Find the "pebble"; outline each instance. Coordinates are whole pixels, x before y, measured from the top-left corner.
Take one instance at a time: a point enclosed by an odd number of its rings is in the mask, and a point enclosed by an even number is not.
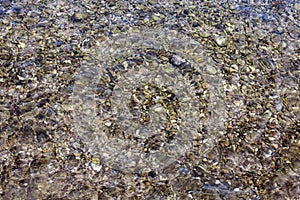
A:
[[[209,38],[207,37],[211,36],[211,33],[205,31],[201,31],[200,33],[201,37],[205,38]]]
[[[170,62],[176,66],[179,66],[185,62],[185,59],[184,59],[177,55],[172,55],[171,60],[170,58]]]
[[[294,6],[295,10],[300,11],[300,3],[296,3]]]
[[[151,19],[155,21],[159,21],[160,19],[159,15],[155,14],[154,13],[151,17]]]
[[[102,169],[102,166],[92,163],[91,164],[92,169],[98,172]]]
[[[207,73],[211,74],[212,75],[216,74],[217,73],[217,69],[215,67],[208,65],[206,69]]]
[[[87,15],[82,13],[74,13],[71,17],[71,21],[75,22],[79,22],[87,18]]]
[[[297,40],[299,33],[297,25],[300,8],[300,3],[292,0],[276,1],[266,4],[261,1],[249,0],[227,3],[227,1],[136,1],[114,1],[45,1],[22,1],[0,0],[0,65],[6,65],[0,69],[0,96],[1,101],[0,124],[1,133],[0,142],[1,174],[6,182],[0,185],[0,193],[2,199],[64,199],[122,199],[122,196],[131,199],[187,199],[189,194],[192,199],[296,199],[300,196],[299,189],[299,170],[288,170],[299,168],[298,151],[300,144],[298,135],[299,125],[298,47]],[[94,50],[92,40],[101,45],[104,41],[113,42],[110,37],[124,31],[134,31],[141,26],[146,29],[155,29],[162,26],[183,33],[203,45],[203,51],[209,54],[199,58],[201,63],[212,59],[222,66],[207,63],[203,64],[204,73],[199,73],[193,83],[193,87],[198,87],[200,105],[194,105],[201,110],[201,117],[205,119],[199,129],[199,136],[192,142],[193,148],[187,150],[191,156],[182,155],[179,161],[185,166],[182,170],[176,165],[153,172],[150,168],[145,174],[116,171],[108,164],[94,159],[98,153],[86,148],[73,126],[72,116],[74,112],[72,99],[73,85],[81,67],[89,59],[88,54]],[[214,97],[205,88],[211,86],[206,83],[206,78],[216,74],[222,77],[220,92],[224,91],[225,95],[221,95],[226,114],[224,121],[225,129],[220,137],[210,132],[218,123],[206,124],[206,116],[218,116],[211,106]],[[195,72],[193,67],[184,56],[170,50],[168,55],[160,59],[167,63],[171,63],[165,72],[170,75],[179,69],[187,80],[191,78],[189,72]],[[178,117],[159,105],[166,102],[166,108],[174,102],[171,98],[165,99],[158,93],[149,96],[157,106],[150,105],[150,114],[156,114],[165,110],[171,127],[182,128],[180,111]],[[114,60],[120,65],[111,70],[121,76],[128,73],[131,63],[122,58]],[[108,113],[103,120],[99,120],[99,132],[116,129],[115,123],[110,122],[112,116]],[[99,104],[103,104],[105,109],[109,110],[111,105],[109,101],[110,92],[102,94],[99,87]],[[203,156],[212,137],[217,150]],[[120,154],[129,152],[141,143],[132,142]],[[264,168],[265,163],[271,161],[276,163],[276,168]],[[108,136],[122,140],[128,139],[126,135]],[[99,109],[99,113],[107,111],[92,105],[90,109]],[[272,60],[272,63],[260,63],[261,59]],[[105,82],[105,86],[114,88],[111,82]],[[86,121],[82,119],[82,129],[86,129]],[[102,157],[110,157],[110,153],[102,153]],[[98,142],[100,137],[87,138]],[[143,102],[143,98],[137,98],[137,104]],[[123,160],[127,162],[135,162],[129,159]],[[278,75],[283,81],[278,81]],[[50,166],[56,163],[54,168]]]
[[[0,15],[4,14],[5,13],[5,9],[2,7],[0,7]]]
[[[214,39],[219,46],[225,46],[227,41],[227,38],[223,36],[215,36],[215,38]]]

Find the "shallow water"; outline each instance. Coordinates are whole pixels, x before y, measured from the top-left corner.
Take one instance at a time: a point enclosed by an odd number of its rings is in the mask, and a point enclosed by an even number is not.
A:
[[[208,199],[296,199],[299,195],[299,105],[299,15],[300,5],[294,1],[219,1],[200,2],[184,1],[180,2],[128,1],[93,2],[89,1],[20,1],[16,2],[1,0],[0,5],[0,144],[1,166],[0,194],[3,199]]]

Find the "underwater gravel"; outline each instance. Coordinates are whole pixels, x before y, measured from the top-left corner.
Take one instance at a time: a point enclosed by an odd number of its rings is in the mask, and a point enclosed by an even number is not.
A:
[[[76,1],[18,1],[0,0],[0,199],[297,199],[300,195],[300,142],[299,137],[300,127],[299,74],[300,4],[293,0],[273,1],[167,1],[94,1],[90,0]],[[199,42],[216,64],[224,82],[222,89],[226,94],[223,100],[225,107],[225,130],[221,137],[217,138],[209,153],[204,155],[201,151],[205,142],[203,138],[207,132],[205,124],[199,132],[200,138],[193,142],[193,147],[175,163],[160,172],[143,170],[132,173],[126,173],[113,168],[94,155],[86,150],[86,146],[72,127],[72,96],[74,81],[79,69],[88,58],[87,51],[93,48],[96,43],[109,39],[115,34],[140,28],[140,27],[156,29],[161,27],[183,33]],[[216,69],[208,67],[209,73],[216,74]],[[169,62],[176,65],[178,61],[172,57]]]

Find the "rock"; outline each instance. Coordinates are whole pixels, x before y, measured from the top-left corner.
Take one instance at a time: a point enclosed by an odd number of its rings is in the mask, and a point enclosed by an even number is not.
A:
[[[206,72],[212,75],[216,74],[217,73],[217,69],[214,67],[209,65],[210,66],[207,66],[206,70],[208,71]]]
[[[151,17],[152,20],[155,21],[159,21],[160,19],[159,15],[155,14],[154,13]]]
[[[5,13],[5,9],[2,7],[0,7],[0,15],[4,14]]]
[[[216,43],[220,46],[225,46],[227,42],[227,38],[223,36],[217,36],[214,38]]]
[[[172,55],[171,59],[170,60],[171,63],[176,66],[179,66],[185,62],[185,59],[184,59],[177,55]]]
[[[201,31],[200,34],[201,37],[206,38],[212,35],[210,33],[205,31]]]
[[[71,21],[75,22],[79,22],[87,18],[87,15],[82,13],[74,13],[71,17]]]

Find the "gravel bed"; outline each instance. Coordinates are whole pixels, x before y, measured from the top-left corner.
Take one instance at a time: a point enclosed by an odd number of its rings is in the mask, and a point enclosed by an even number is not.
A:
[[[263,1],[259,0],[225,1],[130,0],[126,1],[62,0],[58,1],[42,0],[15,1],[0,0],[0,199],[220,199],[300,199],[300,94],[299,89],[300,59],[300,3],[292,0]]]

